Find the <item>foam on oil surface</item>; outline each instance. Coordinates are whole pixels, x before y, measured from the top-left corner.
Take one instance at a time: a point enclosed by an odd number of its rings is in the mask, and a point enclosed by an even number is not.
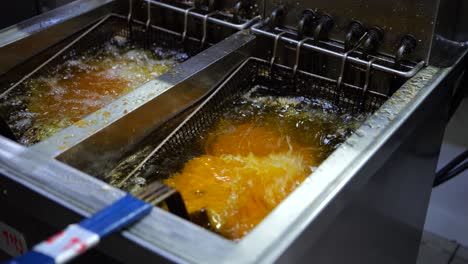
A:
[[[160,48],[155,45],[150,49],[144,49],[134,45],[122,37],[114,37],[113,39],[98,47],[80,54],[68,54],[64,56],[68,58],[65,62],[52,69],[47,69],[46,73],[26,80],[21,87],[21,93],[15,92],[10,94],[1,101],[2,107],[16,107],[21,110],[13,111],[7,117],[7,122],[22,144],[31,145],[47,138],[64,128],[76,123],[87,115],[101,108],[121,96],[166,72],[179,62],[186,59],[188,55],[177,51]]]

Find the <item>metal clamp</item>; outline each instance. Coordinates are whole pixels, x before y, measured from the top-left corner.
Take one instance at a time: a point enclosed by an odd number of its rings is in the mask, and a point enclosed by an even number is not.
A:
[[[282,35],[286,34],[286,32],[282,32],[277,35],[276,36],[274,40],[274,44],[272,56],[270,60],[270,70],[272,69],[272,65],[273,66],[276,59],[276,55],[277,51],[278,42],[280,39]]]
[[[418,71],[424,67],[425,63],[424,61],[421,61],[414,66],[413,66],[411,70],[403,71],[388,67],[381,64],[375,63],[373,64],[372,69],[387,73],[406,78],[409,78],[415,75]],[[329,49],[316,45],[309,43],[305,43],[304,47],[310,50],[336,58],[341,59],[345,56],[343,53]],[[268,25],[270,21],[268,19],[258,23],[251,27],[251,32],[258,34],[271,38],[276,38],[277,34],[264,30],[261,28]],[[362,66],[366,66],[369,61],[356,57],[350,56],[347,61],[355,65]],[[287,37],[281,37],[282,41],[295,45],[299,42],[294,39]]]
[[[377,59],[378,58],[374,58],[369,61],[367,66],[366,69],[365,84],[363,88],[362,95],[363,99],[368,89],[370,85],[371,73],[372,67],[374,63]]]
[[[345,53],[342,59],[341,69],[340,71],[340,75],[337,80],[336,90],[337,88],[337,90],[341,87],[343,80],[344,73],[345,69],[346,61],[348,57],[351,52],[351,51]]]
[[[222,19],[212,17],[207,19],[212,23],[237,30],[244,30],[251,27],[254,24],[258,22],[261,18],[261,16],[258,16],[246,21],[242,24],[237,24],[226,21]],[[186,9],[159,1],[153,0],[146,0],[148,1],[152,4],[156,6],[174,11],[180,13],[184,14],[182,13],[186,12]],[[190,12],[189,15],[196,18],[200,19],[204,19],[204,15],[198,12]]]
[[[195,7],[191,7],[187,9],[186,9],[184,13],[184,27],[182,35],[182,42],[184,42],[186,38],[188,29],[188,16],[190,12],[191,11],[195,9]]]
[[[129,11],[127,17],[127,21],[129,29],[130,35],[131,37],[132,33],[133,16],[133,0],[129,0]]]
[[[203,36],[201,40],[201,45],[202,47],[206,44],[205,43],[207,35],[207,22],[209,17],[218,13],[218,11],[214,11],[210,13],[205,15],[203,19]]]
[[[149,32],[149,30],[151,23],[151,5],[150,1],[146,1],[147,5],[147,20],[145,26],[145,32]]]
[[[375,61],[379,59],[376,58],[372,58],[368,63],[366,69],[365,84],[363,88],[359,104],[360,110],[363,111],[365,106],[366,94],[369,89],[370,83],[371,82],[372,68]]]
[[[342,58],[342,62],[341,66],[340,75],[337,80],[336,90],[337,88],[337,90],[341,87],[343,80],[344,73],[347,59],[350,54],[360,47],[367,35],[367,33],[365,33],[356,44],[352,49],[344,53],[344,55]],[[372,68],[372,65],[371,66]]]
[[[300,53],[302,45],[309,39],[305,38],[298,42],[296,49],[295,66],[294,64],[293,71],[293,76],[295,76],[299,65],[300,57]]]

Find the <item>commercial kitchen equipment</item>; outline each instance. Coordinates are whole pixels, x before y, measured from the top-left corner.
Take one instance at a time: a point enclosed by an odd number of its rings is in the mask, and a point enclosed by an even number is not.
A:
[[[93,256],[125,262],[251,263],[256,262],[375,263],[414,263],[416,259],[445,125],[465,92],[466,86],[468,4],[461,0],[362,1],[348,0],[314,1],[258,1],[78,0],[0,31],[0,83],[2,96],[17,91],[26,80],[59,64],[66,53],[94,46],[109,35],[122,34],[144,44],[155,39],[189,50],[191,57],[171,70],[112,102],[78,122],[39,142],[29,145],[19,144],[5,117],[0,118],[0,167],[1,227],[14,237],[14,243],[2,246],[12,255],[19,254],[26,248],[71,223],[91,214],[124,196],[125,192],[104,182],[103,176],[117,166],[124,156],[146,144],[162,149],[175,133],[192,132],[186,125],[221,88],[257,75],[274,79],[273,71],[283,72],[282,80],[296,81],[304,78],[311,90],[334,99],[352,112],[369,111],[374,113],[342,144],[293,192],[249,234],[238,242],[228,240],[158,207],[154,208],[149,216],[122,233],[111,237],[99,245]]]

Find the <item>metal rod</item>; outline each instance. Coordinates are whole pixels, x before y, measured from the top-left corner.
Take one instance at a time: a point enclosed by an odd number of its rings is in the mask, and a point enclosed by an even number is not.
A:
[[[120,182],[115,186],[119,189],[122,186],[130,179],[138,173],[143,167],[162,147],[168,141],[196,114],[203,107],[224,87],[226,83],[242,69],[248,62],[252,58],[249,58],[243,62],[240,66],[231,73],[227,79],[223,81],[223,83],[216,87],[212,94],[210,95],[191,113],[167,136],[166,136],[164,140],[149,153],[130,173]]]
[[[44,62],[22,78],[12,86],[5,91],[1,94],[0,93],[0,98],[4,97],[5,96],[11,91],[35,73],[41,69],[46,65],[59,56],[84,37],[102,24],[110,17],[113,15],[107,15],[80,35],[67,45]]]
[[[125,183],[139,172],[144,166],[172,137],[188,122],[209,102],[211,102],[211,99],[233,78],[243,69],[245,65],[251,61],[258,61],[267,64],[271,62],[255,57],[251,57],[246,60],[229,75],[220,85],[216,87],[212,94],[210,95],[194,110],[160,143],[140,162],[138,164],[123,180],[116,185],[117,189],[118,188],[122,187]],[[299,70],[297,72],[304,75],[313,77],[324,81],[333,82],[334,80],[326,77],[303,71]],[[381,97],[388,98],[388,96],[374,91],[367,91],[370,93],[377,96]],[[287,70],[292,70],[292,68],[285,65],[276,64],[274,65]],[[362,90],[362,88],[353,85],[345,84],[350,88],[358,90]]]
[[[343,57],[341,66],[340,75],[337,80],[337,84],[336,88],[338,89],[340,88],[343,81],[345,69],[346,69],[346,62],[350,54],[360,47],[362,44],[367,35],[367,33],[364,33],[355,45],[349,51],[345,52]]]
[[[278,42],[282,35],[286,34],[286,32],[282,32],[280,33],[275,37],[274,42],[273,51],[272,56],[270,62],[270,71],[276,59],[276,55],[277,51]]]
[[[30,72],[9,88],[7,90],[0,94],[0,98],[4,97],[10,92],[17,87],[27,79],[46,65],[72,47],[75,43],[94,30],[103,23],[110,17],[117,17],[126,20],[127,16],[115,14],[110,14],[101,19],[97,23],[87,30],[66,46],[56,53],[46,61]],[[155,25],[151,25],[151,28],[157,30],[179,37],[181,37],[181,33],[170,30],[165,28],[159,27]],[[134,23],[143,26],[145,25],[145,22],[138,20],[132,19],[132,23]],[[200,42],[201,40],[197,38],[193,37],[186,37],[190,40],[196,42]]]
[[[295,64],[293,68],[293,76],[295,76],[299,65],[300,57],[300,53],[302,45],[309,39],[306,38],[298,42],[296,50]]]
[[[151,23],[151,5],[148,0],[147,2],[146,0],[147,4],[147,20],[145,26],[145,32],[147,33],[149,31]]]
[[[236,24],[232,23],[219,19],[212,17],[208,17],[208,21],[215,24],[238,30],[243,30],[248,28],[261,19],[261,16],[257,16],[241,24]],[[148,0],[150,3],[160,7],[167,8],[167,9],[181,13],[185,13],[185,9],[168,4],[153,0]],[[199,19],[203,19],[205,15],[195,12],[190,12],[189,15]]]
[[[188,16],[190,12],[190,11],[195,9],[195,7],[191,7],[191,8],[186,9],[184,13],[184,29],[182,35],[182,42],[184,42],[185,41],[188,29]]]
[[[390,68],[376,63],[372,64],[372,68],[379,71],[396,75],[402,77],[409,78],[413,76],[425,65],[425,61],[421,61],[414,66],[411,70],[407,71],[401,71]],[[303,46],[308,49],[331,56],[335,58],[342,59],[346,55],[343,53],[334,51],[314,45],[307,43],[306,42]],[[259,23],[258,23],[251,27],[252,32],[272,38],[276,38],[277,34],[260,29],[268,23],[269,19],[267,19]],[[346,62],[352,63],[356,65],[363,66],[367,66],[368,61],[364,60],[354,57],[348,57]],[[280,39],[291,44],[296,45],[299,41],[286,37],[282,36],[281,35]],[[309,39],[313,40],[312,38]]]
[[[371,72],[372,66],[377,59],[378,58],[374,58],[370,60],[366,68],[366,77],[364,86],[361,94],[361,98],[359,104],[361,109],[359,110],[363,111],[365,106],[366,94],[368,92],[370,84],[372,71]],[[390,96],[389,94],[388,97]]]
[[[363,98],[368,90],[370,83],[371,76],[371,72],[372,66],[377,59],[378,58],[374,58],[370,60],[366,68],[366,75],[365,84],[363,88],[362,95]]]
[[[182,37],[182,33],[177,32],[164,28],[155,25],[151,25],[151,28],[157,30],[170,34],[171,34],[178,37]],[[199,42],[202,40],[194,37],[189,37],[191,36],[185,38],[195,42]],[[143,22],[139,20],[133,20],[134,23],[145,26],[145,22]],[[116,14],[112,14],[112,16],[118,17],[122,17],[121,16]]]
[[[129,28],[130,35],[132,35],[132,30],[133,14],[133,0],[129,0],[129,11],[127,16],[127,20]]]
[[[336,82],[336,80],[323,76],[319,75],[309,72],[303,71],[299,69],[298,68],[297,73],[298,73],[315,78],[329,82]],[[377,92],[376,91],[368,90],[367,92],[373,95],[385,98],[389,98],[389,96],[388,95]],[[351,84],[345,83],[346,86],[353,89],[362,91],[364,89],[361,87],[359,87]],[[287,70],[292,70],[292,68],[288,66],[280,64],[275,64],[276,67],[281,68]],[[265,60],[254,57],[251,57],[247,60],[253,60],[265,63],[269,63]]]
[[[207,35],[207,22],[209,17],[218,13],[218,11],[214,11],[210,13],[205,15],[203,19],[203,36],[201,40],[201,46],[203,47],[205,43]]]
[[[340,88],[343,81],[344,72],[346,67],[346,62],[350,53],[351,52],[346,52],[343,57],[341,67],[340,74],[337,80],[336,87],[337,91]]]

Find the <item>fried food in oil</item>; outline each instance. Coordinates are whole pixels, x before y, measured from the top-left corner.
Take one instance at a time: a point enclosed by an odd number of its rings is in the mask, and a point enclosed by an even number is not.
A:
[[[69,126],[143,84],[171,69],[176,63],[175,58],[169,55],[165,58],[161,58],[156,53],[124,43],[119,44],[115,41],[111,41],[94,51],[84,52],[83,56],[74,56],[42,75],[26,80],[24,84],[26,94],[11,98],[11,104],[24,105],[24,113],[11,115],[10,120],[14,129],[21,134],[21,142],[28,145],[42,140],[49,137],[65,127]]]
[[[252,154],[245,156],[224,155],[220,156],[204,155],[190,160],[181,172],[166,180],[165,184],[178,190],[184,199],[187,209],[191,213],[206,210],[213,230],[230,239],[240,239],[256,226],[264,217],[304,180],[310,171],[309,167],[305,164],[301,156],[288,153],[277,153],[258,158]]]
[[[215,130],[209,134],[205,143],[205,153],[217,156],[225,154],[245,156],[251,153],[260,157],[275,153],[291,152],[292,153],[301,154],[308,164],[312,164],[316,162],[313,158],[314,151],[315,149],[309,146],[300,145],[296,141],[292,139],[293,131],[286,129],[279,131],[278,126],[265,124],[261,125],[256,125],[250,122],[239,124],[233,124],[226,120],[222,120]]]
[[[98,73],[88,73],[82,72],[74,75],[73,79],[63,79],[56,82],[57,87],[61,87],[60,91],[56,91],[54,94],[38,95],[31,98],[28,107],[30,111],[37,114],[36,122],[46,124],[54,120],[58,121],[62,120],[66,120],[72,123],[79,120],[88,114],[97,110],[107,103],[125,92],[128,87],[128,81],[121,78],[110,78]],[[44,86],[44,90],[49,88],[47,82],[39,83],[37,85]]]
[[[143,63],[139,64],[138,59],[118,58],[111,57],[102,61],[89,60],[81,63],[80,67],[73,66],[65,68],[52,78],[39,78],[30,81],[32,95],[29,97],[28,110],[34,114],[35,131],[31,138],[37,137],[44,139],[55,133],[59,129],[68,126],[103,107],[136,87],[165,72],[170,69],[169,65],[157,64],[155,59],[149,63]]]
[[[247,123],[239,125],[232,125],[229,127],[222,128],[219,133],[214,133],[210,134],[205,145],[205,149],[206,153],[214,155],[220,155],[224,154],[239,155],[245,156],[251,153],[257,156],[265,156],[274,152],[284,152],[289,150],[291,146],[288,143],[287,137],[281,137],[274,131],[265,127],[257,126]]]
[[[222,125],[208,136],[205,146],[206,154],[188,161],[181,172],[164,181],[166,184],[178,190],[183,197],[189,213],[195,213],[202,210],[206,210],[210,223],[211,229],[227,238],[235,240],[242,238],[252,229],[311,173],[310,167],[314,164],[310,150],[298,147],[292,140],[270,127],[257,126],[251,123],[246,123],[238,125]]]

